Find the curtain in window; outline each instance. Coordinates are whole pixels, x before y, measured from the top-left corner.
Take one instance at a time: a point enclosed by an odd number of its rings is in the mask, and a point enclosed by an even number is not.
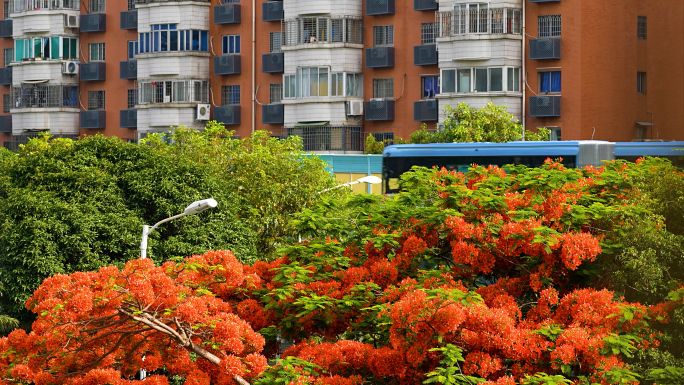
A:
[[[424,77],[423,82],[424,86],[423,95],[424,98],[430,98],[435,97],[435,95],[440,93],[438,79],[437,75],[433,77]]]
[[[549,72],[540,72],[540,92],[561,92],[561,71],[551,71]]]

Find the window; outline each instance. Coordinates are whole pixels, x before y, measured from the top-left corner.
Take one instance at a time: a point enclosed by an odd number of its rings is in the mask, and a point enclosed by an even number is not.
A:
[[[225,85],[221,87],[221,102],[223,106],[232,105],[240,105],[240,85]]]
[[[208,81],[187,80],[170,81],[161,81],[143,82],[139,83],[137,104],[158,103],[193,102],[209,103],[209,92]]]
[[[9,1],[4,1],[3,4],[3,19],[6,20],[9,18]]]
[[[275,53],[281,52],[282,42],[282,32],[271,32],[270,35],[270,51],[268,52]]]
[[[105,109],[105,90],[100,90],[98,91],[88,91],[88,110],[100,110]]]
[[[433,22],[428,23],[421,23],[421,45],[436,44],[437,28],[437,23]]]
[[[538,38],[551,37],[561,37],[561,15],[546,15],[544,16],[538,16]]]
[[[10,113],[11,104],[12,98],[11,99],[11,94],[3,94],[3,113]]]
[[[387,78],[385,79],[373,79],[373,98],[394,99],[394,78]]]
[[[271,83],[270,86],[270,91],[269,104],[277,104],[281,103],[282,98],[283,94],[283,84],[281,83]]]
[[[89,13],[104,13],[105,11],[105,0],[89,0]]]
[[[647,17],[645,16],[637,16],[637,38],[639,39],[643,39],[645,40],[647,36]]]
[[[454,10],[456,14],[456,18],[455,22],[457,30],[461,33],[488,33],[488,3],[473,3],[471,4],[458,4],[454,5]]]
[[[640,94],[646,94],[646,72],[637,72],[637,93]]]
[[[426,98],[433,98],[440,93],[439,84],[439,76],[422,76],[421,79],[421,84],[422,88],[421,93],[421,98],[425,99]]]
[[[552,93],[561,92],[561,71],[546,71],[544,72],[539,72],[539,93]]]
[[[386,25],[384,26],[373,26],[373,41],[375,47],[390,46],[394,46],[393,32],[394,30],[393,25]]]
[[[458,4],[454,6],[453,12],[438,12],[437,17],[439,28],[437,32],[442,36],[454,36],[466,34],[481,34],[485,33],[500,34],[521,34],[521,25],[522,9],[518,8],[489,8],[488,4],[484,3],[472,3],[470,4]]]
[[[319,96],[329,96],[329,71],[328,67],[304,67],[296,69],[296,75],[284,75],[284,98]]]
[[[105,59],[105,43],[90,43],[89,46],[89,60],[92,61],[104,61]]]
[[[66,58],[71,58],[72,56],[77,59],[77,54],[76,49],[77,39],[73,39],[57,37],[37,37],[28,39],[16,39],[14,53],[15,57],[15,61],[19,61],[39,58],[44,60]],[[60,39],[62,42],[62,49],[60,52]]]
[[[561,128],[555,127],[546,127],[550,130],[549,141],[561,141]]]
[[[470,68],[448,69],[442,70],[441,75],[441,93],[468,92],[483,92],[520,91],[520,67],[489,67],[487,68]]]
[[[12,48],[7,48],[3,50],[3,62],[5,67],[10,66],[8,65],[12,62],[14,55],[14,49]]]
[[[177,24],[160,24],[151,26],[152,32],[139,33],[139,53],[160,52],[198,51],[203,52],[208,52],[208,31],[194,30],[177,30]]]
[[[137,95],[137,90],[135,89],[128,89],[127,92],[127,109],[133,109],[137,103],[138,98]]]
[[[128,41],[128,60],[134,60],[135,56],[135,55],[139,53],[139,45],[138,41]]]
[[[127,9],[130,10],[128,11],[135,10],[135,0],[127,0],[128,5]]]
[[[306,17],[284,21],[284,26],[283,45],[292,45],[309,43],[332,42],[342,42],[359,44],[363,43],[362,36],[363,26],[361,17],[353,17],[346,16],[342,17]]]
[[[223,35],[222,38],[222,55],[229,54],[239,54],[241,50],[240,43],[240,35]]]

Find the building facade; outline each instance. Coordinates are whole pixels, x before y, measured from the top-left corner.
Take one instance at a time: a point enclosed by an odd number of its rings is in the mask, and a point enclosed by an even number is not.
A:
[[[528,128],[551,127],[554,140],[598,139],[615,141],[684,139],[684,3],[679,0],[605,0],[598,2],[559,0],[491,0],[487,2],[456,0],[244,0],[240,1],[214,0],[5,0],[0,24],[0,43],[3,49],[3,66],[0,70],[0,91],[3,95],[3,113],[0,117],[0,139],[9,149],[44,130],[65,138],[100,133],[134,141],[152,132],[165,132],[174,125],[202,129],[209,119],[221,122],[242,138],[261,128],[280,136],[301,135],[306,150],[322,153],[357,153],[363,151],[365,137],[371,133],[378,139],[406,138],[423,124],[436,129],[444,120],[443,106],[464,102],[476,108],[491,103],[504,106]]]

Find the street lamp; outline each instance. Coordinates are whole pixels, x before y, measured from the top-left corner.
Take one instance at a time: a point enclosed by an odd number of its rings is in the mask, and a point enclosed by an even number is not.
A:
[[[350,182],[338,185],[334,187],[328,188],[318,192],[319,194],[327,191],[346,186],[348,186],[359,183],[363,183],[376,184],[381,183],[381,178],[372,175],[368,175],[357,180]]]
[[[215,208],[217,205],[217,201],[211,198],[194,202],[185,208],[183,213],[161,220],[151,227],[143,224],[142,239],[140,246],[140,258],[145,260],[146,256],[147,244],[148,235],[161,224],[183,216],[197,214],[211,208]]]

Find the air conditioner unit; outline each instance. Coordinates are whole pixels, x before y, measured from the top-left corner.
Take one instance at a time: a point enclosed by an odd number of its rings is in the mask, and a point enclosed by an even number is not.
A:
[[[77,75],[78,73],[78,69],[79,67],[78,62],[72,61],[67,61],[62,63],[62,73],[65,75]]]
[[[359,116],[363,115],[363,101],[357,100],[351,100],[347,101],[347,115],[352,116]]]
[[[382,59],[386,58],[387,54],[387,50],[383,48],[374,48],[371,53],[371,57],[375,59]]]
[[[210,117],[210,105],[208,104],[198,104],[196,107],[196,112],[197,120],[200,121],[208,121]]]
[[[64,17],[64,28],[79,28],[79,17],[76,15],[69,15],[65,14]]]
[[[270,55],[271,57],[272,64],[280,64],[282,61],[283,55],[276,54],[274,55]]]
[[[269,1],[267,4],[267,11],[272,12],[277,12],[281,10],[282,8],[282,4],[283,3],[279,4],[274,1]]]
[[[433,109],[437,108],[437,100],[435,99],[430,99],[426,101],[426,107],[429,109]]]
[[[538,97],[537,100],[537,106],[542,107],[548,107],[550,103],[551,99],[548,97]]]

